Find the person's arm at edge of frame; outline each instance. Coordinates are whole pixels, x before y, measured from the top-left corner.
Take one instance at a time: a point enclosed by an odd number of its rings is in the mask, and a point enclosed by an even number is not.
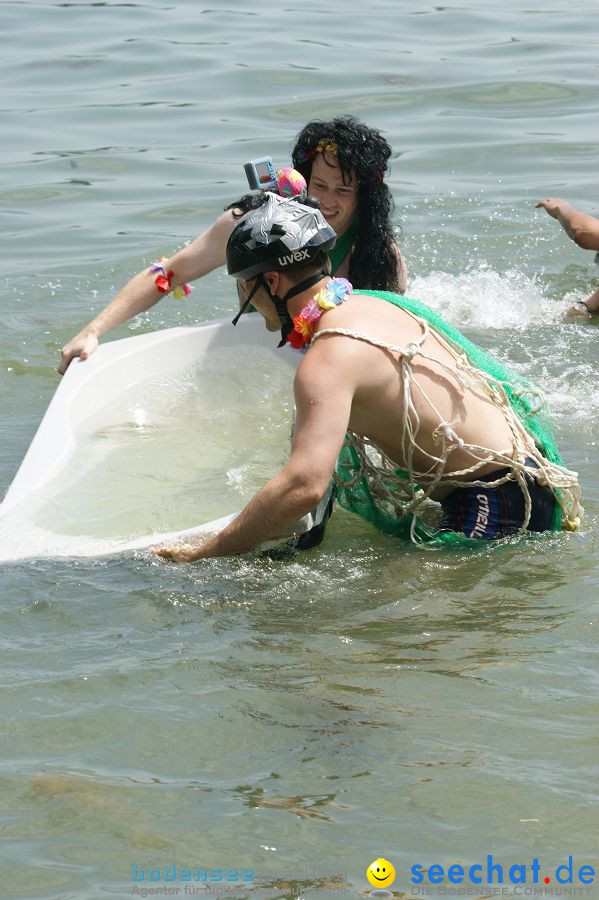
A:
[[[568,314],[573,315],[583,316],[587,313],[593,317],[597,316],[599,313],[599,288],[589,297],[583,301],[577,301],[577,306],[568,310]]]
[[[407,284],[407,266],[399,245],[395,242],[390,245],[390,250],[396,261],[397,273],[398,293],[404,296]]]
[[[536,208],[544,208],[548,214],[559,222],[571,240],[583,249],[592,250],[599,250],[599,220],[587,214],[581,212],[568,202],[558,198],[549,198],[536,204]],[[599,312],[599,289],[584,301],[579,301],[578,305],[568,310],[568,315],[583,316],[587,313],[595,317]]]
[[[593,250],[599,250],[599,220],[576,209],[570,202],[557,198],[549,198],[536,204],[534,208],[543,208],[550,216],[558,221],[570,238],[582,249]]]
[[[154,282],[154,275],[147,267],[132,278],[94,319],[90,322],[61,349],[61,360],[57,371],[63,375],[71,361],[78,356],[85,360],[97,349],[100,337],[105,333],[153,306],[165,295],[159,292]],[[213,224],[190,244],[179,251],[164,264],[166,268],[174,271],[172,288],[197,279],[224,264],[227,241],[236,223],[232,210],[225,210]]]
[[[297,416],[291,456],[284,468],[263,487],[246,506],[235,520],[222,531],[196,546],[184,545],[151,548],[157,555],[180,562],[192,562],[205,558],[239,554],[255,549],[266,541],[284,536],[296,521],[315,507],[322,498],[328,486],[347,429],[353,394],[348,371],[341,373],[336,370],[333,376],[323,353],[320,361],[304,359],[297,373],[294,388]],[[337,385],[334,393],[329,389],[331,384]]]

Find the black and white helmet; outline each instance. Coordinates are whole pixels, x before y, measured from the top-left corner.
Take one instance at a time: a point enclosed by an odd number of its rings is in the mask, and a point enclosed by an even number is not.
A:
[[[234,229],[227,244],[226,257],[228,273],[238,279],[249,280],[266,271],[281,270],[307,264],[332,248],[336,240],[336,234],[318,209],[299,202],[294,198],[284,198],[268,192],[266,203],[248,213]]]

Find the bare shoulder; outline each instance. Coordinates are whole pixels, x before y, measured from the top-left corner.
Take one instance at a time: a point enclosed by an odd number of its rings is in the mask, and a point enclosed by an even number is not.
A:
[[[293,389],[298,421],[322,421],[328,431],[332,431],[339,415],[345,416],[342,426],[343,432],[346,428],[352,400],[358,385],[358,373],[364,368],[355,362],[350,362],[351,353],[347,352],[353,342],[347,339],[328,340],[324,337],[312,347],[302,361],[296,373]]]
[[[419,318],[398,304],[390,302],[385,298],[356,291],[347,303],[340,306],[324,319],[322,331],[328,327],[343,329],[352,335],[345,338],[344,346],[340,351],[346,354],[348,365],[358,365],[361,357],[371,357],[372,346],[384,346],[405,347],[407,343],[420,338],[423,332],[422,322]],[[321,340],[328,340],[325,334]]]
[[[314,394],[316,385],[334,393],[340,385],[349,386],[355,384],[356,374],[360,367],[359,361],[363,350],[360,342],[342,333],[326,333],[328,328],[334,329],[338,328],[352,331],[352,320],[345,317],[337,317],[332,321],[323,324],[323,334],[314,340],[310,349],[301,362],[295,377],[295,392]]]

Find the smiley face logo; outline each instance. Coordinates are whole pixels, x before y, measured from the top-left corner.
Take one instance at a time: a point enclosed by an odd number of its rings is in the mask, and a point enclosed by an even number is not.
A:
[[[388,887],[394,881],[395,875],[395,870],[392,864],[383,858],[379,858],[370,864],[366,873],[368,880],[373,887],[383,888]]]

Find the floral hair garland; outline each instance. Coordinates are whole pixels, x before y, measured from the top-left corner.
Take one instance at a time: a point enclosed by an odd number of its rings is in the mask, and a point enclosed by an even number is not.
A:
[[[318,322],[325,312],[341,304],[354,291],[351,284],[346,278],[334,278],[322,288],[317,293],[293,320],[294,327],[287,337],[287,342],[295,349],[305,352],[309,349]]]
[[[338,157],[339,153],[339,148],[337,143],[323,139],[318,142],[314,148],[306,149],[298,149],[297,156],[300,162],[306,162],[314,158],[317,153],[328,154]],[[384,181],[385,168],[373,169],[371,177],[373,181]]]
[[[339,149],[336,143],[323,139],[318,142],[314,148],[308,149],[300,149],[298,152],[298,158],[303,162],[310,160],[318,153],[328,153],[335,156],[338,156]]]
[[[149,271],[158,273],[155,279],[155,285],[160,293],[165,294],[171,292],[171,281],[174,275],[173,270],[165,268],[166,257],[161,257],[161,259],[153,263]],[[193,287],[186,283],[173,289],[173,297],[176,301],[184,296],[188,296],[191,292]]]

